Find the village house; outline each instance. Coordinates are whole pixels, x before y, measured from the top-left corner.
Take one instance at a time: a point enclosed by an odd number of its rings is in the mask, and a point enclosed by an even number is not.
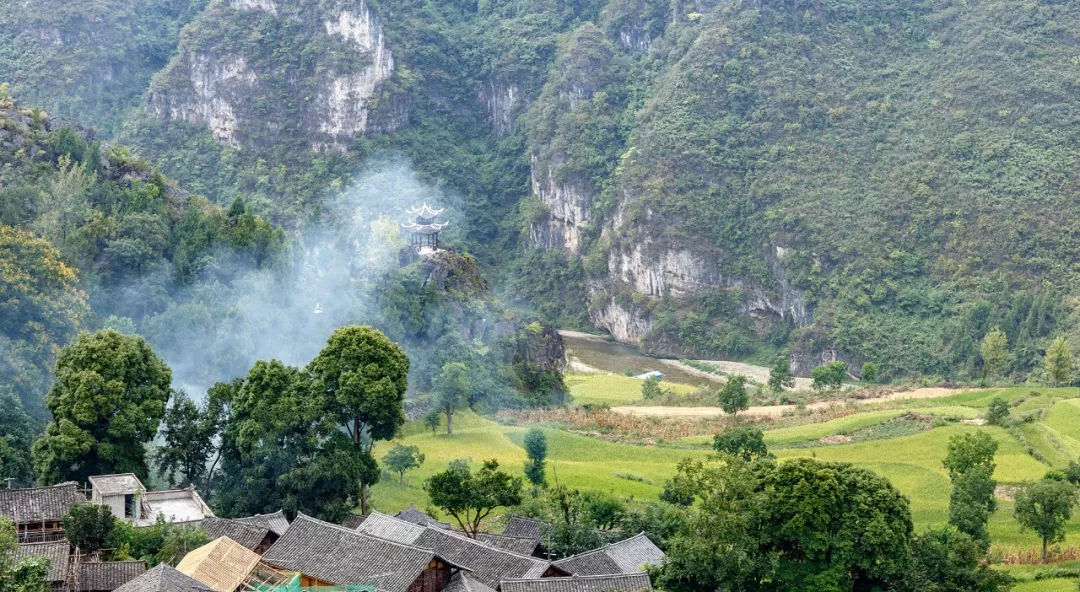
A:
[[[579,576],[533,579],[505,579],[501,581],[498,592],[650,592],[652,588],[650,579],[647,573],[639,572],[638,573],[594,576]]]
[[[215,592],[210,588],[201,582],[178,571],[169,565],[162,563],[116,589],[112,592]]]
[[[111,592],[146,572],[147,566],[144,561],[116,561],[114,562],[85,562],[72,565],[72,573],[73,582],[68,588],[70,592]]]
[[[86,496],[79,491],[76,482],[68,482],[46,487],[15,489],[0,489],[0,516],[9,519],[15,527],[18,541],[24,543],[55,541],[63,539],[62,518],[68,514],[71,506],[77,503],[86,502]]]
[[[283,571],[300,573],[300,586],[354,586],[375,585],[379,592],[441,592],[461,567],[428,548],[399,543],[352,530],[301,514],[292,523],[286,532],[263,556],[264,562]]]
[[[569,574],[580,576],[588,576],[639,573],[646,566],[662,566],[666,560],[665,554],[643,533],[639,534],[624,540],[606,545],[594,550],[574,555],[554,562],[553,564]]]
[[[66,589],[69,572],[70,549],[67,540],[19,544],[12,555],[12,558],[16,563],[28,558],[37,557],[49,560],[50,564],[46,579],[54,592],[60,592]]]
[[[151,526],[161,517],[167,522],[192,522],[215,516],[193,487],[161,491],[148,491],[137,477],[131,473],[91,476],[89,480],[91,485],[91,502],[109,506],[116,517],[130,522],[137,526]]]

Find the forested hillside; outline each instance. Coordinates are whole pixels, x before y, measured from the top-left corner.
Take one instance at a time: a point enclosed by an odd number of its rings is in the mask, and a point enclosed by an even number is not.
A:
[[[124,105],[105,105],[98,86],[65,87],[54,63],[78,64],[78,72],[92,72],[94,64],[63,43],[47,46],[51,61],[19,59],[19,69],[2,67],[41,42],[28,26],[0,40],[0,76],[17,92],[94,126],[107,138],[123,118],[120,138],[189,188],[226,207],[236,199],[288,228],[303,228],[337,215],[334,200],[362,168],[392,153],[406,156],[421,179],[453,197],[461,218],[458,239],[496,279],[496,290],[548,322],[581,329],[598,328],[653,352],[698,357],[768,360],[785,351],[800,372],[837,357],[855,371],[873,361],[885,379],[919,376],[974,380],[983,374],[977,343],[996,325],[1008,334],[1008,374],[1020,379],[1032,371],[1051,338],[1080,331],[1074,300],[1076,257],[1077,47],[1080,7],[1052,1],[688,0],[475,1],[395,0],[215,0],[206,4],[168,2],[137,19],[139,34],[118,38],[102,33],[97,46],[106,56],[156,55],[130,75],[101,78]],[[46,0],[34,0],[7,14],[38,14],[65,38],[92,17],[114,29],[126,27],[126,12],[97,5],[49,12]],[[152,39],[154,52],[131,48]]]

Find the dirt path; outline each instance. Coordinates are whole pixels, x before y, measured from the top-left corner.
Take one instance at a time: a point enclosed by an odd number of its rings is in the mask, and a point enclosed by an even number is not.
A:
[[[813,410],[823,409],[836,405],[851,403],[866,405],[904,399],[922,399],[946,396],[962,392],[969,392],[976,389],[920,388],[915,390],[897,392],[878,397],[863,399],[846,399],[817,402],[806,405],[806,409]],[[661,417],[713,417],[726,414],[720,407],[678,407],[656,406],[612,406],[612,411],[634,415]],[[794,405],[777,405],[773,406],[753,406],[739,414],[744,416],[765,417],[780,417],[786,412],[793,412],[798,408]]]

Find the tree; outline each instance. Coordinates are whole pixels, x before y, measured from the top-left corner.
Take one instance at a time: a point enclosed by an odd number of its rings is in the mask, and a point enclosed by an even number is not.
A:
[[[983,376],[998,377],[1004,369],[1009,356],[1008,347],[1008,339],[1005,333],[998,327],[993,327],[984,337],[980,345],[980,353],[983,363]]]
[[[811,371],[810,376],[813,381],[812,386],[815,390],[837,389],[841,387],[847,375],[846,363],[840,361],[834,361],[827,364],[816,367]]]
[[[435,434],[441,422],[441,418],[439,410],[435,409],[424,415],[423,421],[425,426]]]
[[[728,377],[727,381],[718,394],[720,405],[724,411],[735,417],[738,411],[747,409],[749,405],[749,395],[745,386],[747,381],[746,376],[735,374]]]
[[[93,334],[81,334],[60,353],[56,369],[56,381],[45,399],[54,419],[47,427],[45,435],[34,444],[32,454],[35,466],[43,483],[54,483],[68,480],[83,481],[91,475],[132,472],[145,479],[148,473],[144,447],[156,434],[171,392],[171,371],[141,337],[104,330]]]
[[[913,564],[902,589],[914,592],[995,592],[1007,590],[1011,585],[1011,579],[1009,575],[993,568],[984,560],[980,544],[968,535],[952,527],[944,527],[916,535],[911,543]]]
[[[775,393],[779,393],[785,388],[792,388],[795,384],[795,378],[790,367],[790,361],[787,355],[781,355],[776,358],[773,366],[770,371],[768,385],[771,391]]]
[[[349,514],[357,503],[357,484],[363,472],[378,472],[377,464],[367,456],[358,458],[351,440],[328,413],[324,399],[312,396],[311,378],[309,373],[274,360],[256,362],[245,378],[215,385],[210,392],[224,410],[220,453],[222,466],[213,479],[215,506],[225,515],[246,515],[271,512],[282,509],[291,514],[301,511],[329,521],[339,521]]]
[[[701,592],[719,590],[861,590],[888,589],[902,582],[910,566],[910,545],[913,529],[908,502],[887,480],[867,470],[844,463],[827,463],[805,458],[782,463],[748,463],[731,456],[722,462],[684,461],[678,471],[693,484],[701,503],[686,528],[668,543],[667,562],[657,575],[661,588],[670,592]]]
[[[1042,561],[1046,563],[1048,556],[1048,544],[1064,541],[1065,527],[1071,516],[1077,500],[1077,489],[1070,483],[1059,479],[1045,478],[1039,481],[1026,484],[1017,494],[1015,500],[1015,516],[1022,529],[1031,529],[1042,538]]]
[[[181,390],[176,393],[164,416],[161,431],[162,444],[156,451],[156,463],[163,477],[175,488],[189,483],[205,493],[208,483],[210,466],[209,461],[216,448],[215,439],[221,430],[221,417],[208,405],[199,406]]]
[[[949,523],[986,547],[990,544],[987,526],[990,514],[997,508],[994,493],[996,483],[993,478],[995,467],[994,456],[999,445],[987,432],[980,432],[955,435],[950,438],[943,464],[949,474],[953,487],[950,497]]]
[[[399,479],[403,484],[403,478],[404,472],[421,466],[425,460],[425,456],[420,451],[418,446],[408,446],[397,444],[387,452],[382,459],[385,466],[390,470],[399,474]]]
[[[602,542],[596,525],[586,513],[587,498],[580,491],[558,484],[543,495],[544,513],[542,520],[544,526],[541,531],[541,543],[548,552],[559,557],[571,555],[600,546]]]
[[[86,294],[78,289],[78,272],[63,262],[60,253],[46,241],[24,231],[0,224],[0,338],[0,373],[19,399],[25,412],[35,419],[45,421],[47,414],[41,394],[48,390],[52,379],[56,357],[62,346],[75,336],[89,313]]]
[[[499,470],[497,460],[491,459],[484,462],[481,468],[473,474],[466,461],[455,461],[446,470],[431,477],[425,482],[425,488],[433,504],[452,516],[464,532],[475,539],[482,522],[496,508],[517,505],[521,503],[522,480]]]
[[[129,529],[129,555],[134,558],[146,561],[150,567],[163,563],[174,566],[191,550],[210,542],[207,533],[196,525],[166,522],[163,516],[159,516],[155,524],[150,526],[143,526]]]
[[[713,447],[716,451],[741,457],[747,462],[755,459],[771,457],[764,440],[763,432],[758,428],[744,425],[727,428],[722,432],[714,436]]]
[[[625,505],[619,500],[611,496],[594,493],[586,493],[584,497],[583,510],[588,520],[599,528],[606,530],[611,530],[617,527],[627,510]]]
[[[1073,358],[1069,344],[1064,337],[1055,338],[1045,352],[1044,367],[1054,386],[1058,386],[1070,383],[1073,377]]]
[[[879,374],[878,366],[873,362],[867,362],[863,364],[861,371],[861,379],[867,382],[871,382],[872,383],[877,381]]]
[[[28,486],[34,481],[34,472],[30,453],[33,440],[39,428],[32,418],[24,412],[21,404],[11,388],[0,387],[0,407],[3,411],[0,415],[0,483],[10,478],[13,486]]]
[[[660,385],[661,378],[656,376],[652,376],[645,379],[642,384],[641,392],[644,400],[651,400],[659,397],[663,395],[663,391]]]
[[[527,458],[524,469],[525,476],[535,487],[546,487],[545,465],[547,454],[547,445],[545,433],[542,429],[533,427],[527,431],[524,442]]]
[[[463,362],[447,362],[442,368],[435,385],[435,393],[441,409],[445,415],[448,435],[452,435],[452,417],[455,411],[463,405],[472,389],[467,368]]]
[[[93,554],[109,547],[117,547],[118,536],[122,531],[118,520],[114,515],[111,508],[105,505],[89,503],[79,503],[71,506],[68,514],[63,519],[64,534],[71,545],[85,554]]]
[[[995,397],[988,406],[985,418],[988,424],[1002,426],[1010,414],[1010,409],[1008,403],[1003,399],[999,397]]]
[[[333,333],[324,347],[307,368],[312,380],[312,391],[323,403],[330,415],[347,433],[353,445],[354,464],[359,467],[370,467],[358,474],[358,497],[362,512],[367,513],[367,488],[378,480],[378,469],[371,455],[371,447],[374,441],[392,439],[405,420],[404,403],[409,367],[409,359],[401,348],[376,329],[363,326],[351,326],[338,329]]]

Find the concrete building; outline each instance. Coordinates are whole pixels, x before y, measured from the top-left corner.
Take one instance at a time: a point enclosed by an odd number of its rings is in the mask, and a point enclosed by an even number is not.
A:
[[[116,517],[130,522],[137,526],[148,526],[154,524],[160,515],[167,522],[187,522],[201,520],[215,516],[193,487],[181,489],[161,491],[147,491],[145,487],[133,473],[124,474],[91,476],[89,480],[91,485],[91,502],[108,506]]]

